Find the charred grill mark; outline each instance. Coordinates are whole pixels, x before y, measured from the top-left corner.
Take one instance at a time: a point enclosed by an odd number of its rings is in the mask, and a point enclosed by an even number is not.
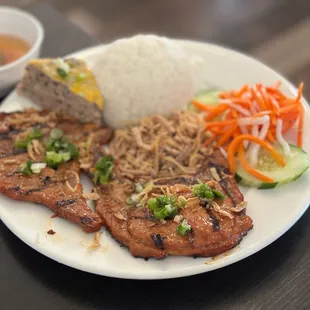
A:
[[[52,179],[48,176],[41,180],[41,186],[33,188],[26,190],[21,190],[21,187],[19,186],[14,187],[10,189],[10,190],[14,192],[18,192],[20,195],[24,195],[25,196],[30,195],[30,194],[35,192],[39,192],[43,190],[47,187],[52,183]]]
[[[51,184],[52,181],[51,177],[47,176],[42,180],[43,185],[46,186],[50,184]]]
[[[239,200],[234,193],[234,192],[231,187],[231,181],[232,175],[230,171],[227,167],[213,163],[208,167],[211,168],[215,168],[217,173],[220,178],[220,180],[217,180],[212,176],[214,180],[218,182],[222,188],[223,191],[225,195],[231,198],[231,199],[234,204],[235,205],[239,203]],[[212,175],[211,170],[210,173]]]
[[[5,130],[0,131],[0,140],[11,140],[12,136],[13,136],[22,132],[23,131],[22,129],[18,129],[11,126],[7,126],[9,127]]]
[[[225,194],[229,196],[229,193],[227,187],[229,185],[226,179],[221,179],[219,182],[219,183],[221,186]]]
[[[238,246],[241,242],[243,237],[248,233],[246,232],[245,232],[241,234],[238,239],[236,243],[233,247],[234,247]]]
[[[0,154],[0,159],[8,157],[17,155],[22,154],[27,152],[27,149],[14,149],[12,152],[4,154]]]
[[[213,226],[213,230],[215,231],[219,231],[221,229],[220,222],[214,215],[209,212],[208,212],[210,219],[211,222]]]
[[[75,199],[60,200],[56,202],[56,205],[59,207],[65,207],[76,203],[77,201],[76,197]]]
[[[151,234],[151,237],[154,243],[155,247],[159,249],[164,250],[164,237],[163,237],[159,234]]]
[[[21,174],[21,172],[17,170],[18,171],[10,172],[5,174],[6,177],[11,177]]]
[[[157,221],[154,216],[153,217],[150,213],[149,215],[141,216],[132,216],[131,215],[130,220],[147,220],[154,221],[158,222]]]
[[[234,205],[237,205],[239,202],[238,196],[237,198],[234,193],[231,189],[231,183],[228,178],[224,178],[219,181],[219,183],[223,189],[225,195],[229,197],[230,197]]]
[[[10,140],[9,136],[9,132],[0,132],[0,140]]]
[[[230,171],[227,167],[219,166],[215,166],[217,167],[213,167],[217,170],[216,171],[220,178],[220,182],[221,181],[225,179],[229,179],[232,177],[232,173]],[[230,182],[229,180],[227,181]]]
[[[223,171],[224,174],[230,176],[232,175],[231,171],[227,168],[224,168]]]
[[[83,217],[81,217],[80,220],[81,223],[87,225],[87,224],[91,224],[93,221],[93,219],[89,217],[85,216]]]

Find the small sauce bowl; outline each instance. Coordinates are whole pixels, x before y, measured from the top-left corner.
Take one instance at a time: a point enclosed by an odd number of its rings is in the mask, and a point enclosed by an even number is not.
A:
[[[17,36],[29,43],[31,47],[26,54],[14,61],[0,67],[0,96],[2,96],[21,79],[24,73],[24,70],[29,60],[34,59],[39,57],[44,37],[44,30],[40,21],[30,14],[22,10],[14,8],[0,6],[0,34]]]

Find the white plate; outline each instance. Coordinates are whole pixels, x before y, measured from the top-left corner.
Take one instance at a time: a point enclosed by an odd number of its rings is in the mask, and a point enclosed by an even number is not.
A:
[[[254,219],[254,227],[237,247],[213,260],[204,258],[169,257],[162,261],[137,259],[132,257],[127,249],[118,245],[103,228],[100,241],[102,246],[96,250],[87,250],[87,246],[92,242],[93,235],[84,234],[79,227],[59,218],[50,219],[53,213],[45,207],[29,203],[17,202],[5,197],[0,196],[0,217],[7,227],[18,237],[35,250],[59,262],[77,269],[101,275],[123,278],[138,279],[160,279],[182,277],[206,272],[229,265],[251,255],[270,244],[283,234],[300,218],[307,208],[310,202],[310,170],[294,183],[273,190],[259,191],[254,189],[244,190],[245,198],[249,203],[247,213]],[[181,41],[191,55],[197,90],[211,86],[227,89],[240,87],[244,83],[257,83],[272,84],[279,80],[283,82],[283,90],[296,94],[296,89],[287,81],[277,73],[261,63],[237,52],[213,45],[186,41]],[[12,93],[1,106],[1,111],[14,111],[32,104]],[[97,56],[105,47],[99,46],[78,52],[74,56],[83,58],[92,66]],[[304,100],[305,112],[305,137],[310,134],[310,121],[309,108]],[[304,149],[310,154],[310,139],[305,139]],[[51,228],[56,231],[56,235],[48,235],[47,231]],[[90,181],[84,178],[83,182],[90,190]]]

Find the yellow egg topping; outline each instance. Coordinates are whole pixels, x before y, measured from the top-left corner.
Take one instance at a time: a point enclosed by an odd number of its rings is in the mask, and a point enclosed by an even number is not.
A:
[[[43,72],[51,78],[56,81],[64,84],[75,94],[82,97],[90,103],[95,104],[101,109],[103,108],[103,99],[100,91],[95,77],[91,71],[87,68],[86,64],[83,60],[73,59],[65,59],[67,60],[59,59],[39,59],[37,60],[32,60],[30,63],[38,67]]]

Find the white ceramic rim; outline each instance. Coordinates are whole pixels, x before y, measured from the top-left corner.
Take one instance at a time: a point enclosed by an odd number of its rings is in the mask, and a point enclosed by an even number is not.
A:
[[[1,219],[6,226],[20,239],[29,246],[40,253],[60,263],[73,268],[90,273],[116,278],[142,280],[167,279],[185,277],[212,271],[233,264],[246,258],[256,253],[271,244],[285,233],[298,221],[308,208],[310,201],[310,196],[306,204],[304,204],[286,226],[283,226],[271,235],[261,240],[246,251],[239,253],[224,260],[220,260],[217,264],[212,265],[212,269],[206,270],[201,266],[181,270],[169,270],[160,273],[156,270],[149,272],[146,274],[136,274],[133,272],[129,272],[125,274],[121,272],[110,272],[106,270],[102,271],[97,269],[90,265],[84,266],[77,263],[73,263],[69,258],[62,256],[61,257],[48,248],[38,248],[32,243],[27,240],[15,225],[14,222],[7,219]],[[297,93],[297,89],[289,81],[274,70],[252,57],[237,51],[224,47],[213,44],[187,40],[178,40],[181,42],[206,46],[219,52],[225,52],[229,51],[232,53],[232,57],[246,57],[246,58],[256,62],[270,71],[287,85],[285,85],[295,96]],[[83,54],[87,54],[89,58],[91,54],[95,54],[101,49],[104,44],[101,44],[90,48],[87,48],[71,54],[65,57],[74,57],[83,58]],[[302,98],[302,103],[305,109],[308,119],[310,118],[310,108],[304,98]]]
[[[0,73],[17,65],[21,63],[31,54],[36,50],[39,48],[43,41],[44,37],[44,29],[42,24],[36,17],[29,13],[23,10],[15,8],[3,6],[4,7],[0,6],[0,11],[14,12],[26,18],[35,25],[37,32],[37,39],[26,54],[14,61],[10,63],[3,66],[0,66]]]

